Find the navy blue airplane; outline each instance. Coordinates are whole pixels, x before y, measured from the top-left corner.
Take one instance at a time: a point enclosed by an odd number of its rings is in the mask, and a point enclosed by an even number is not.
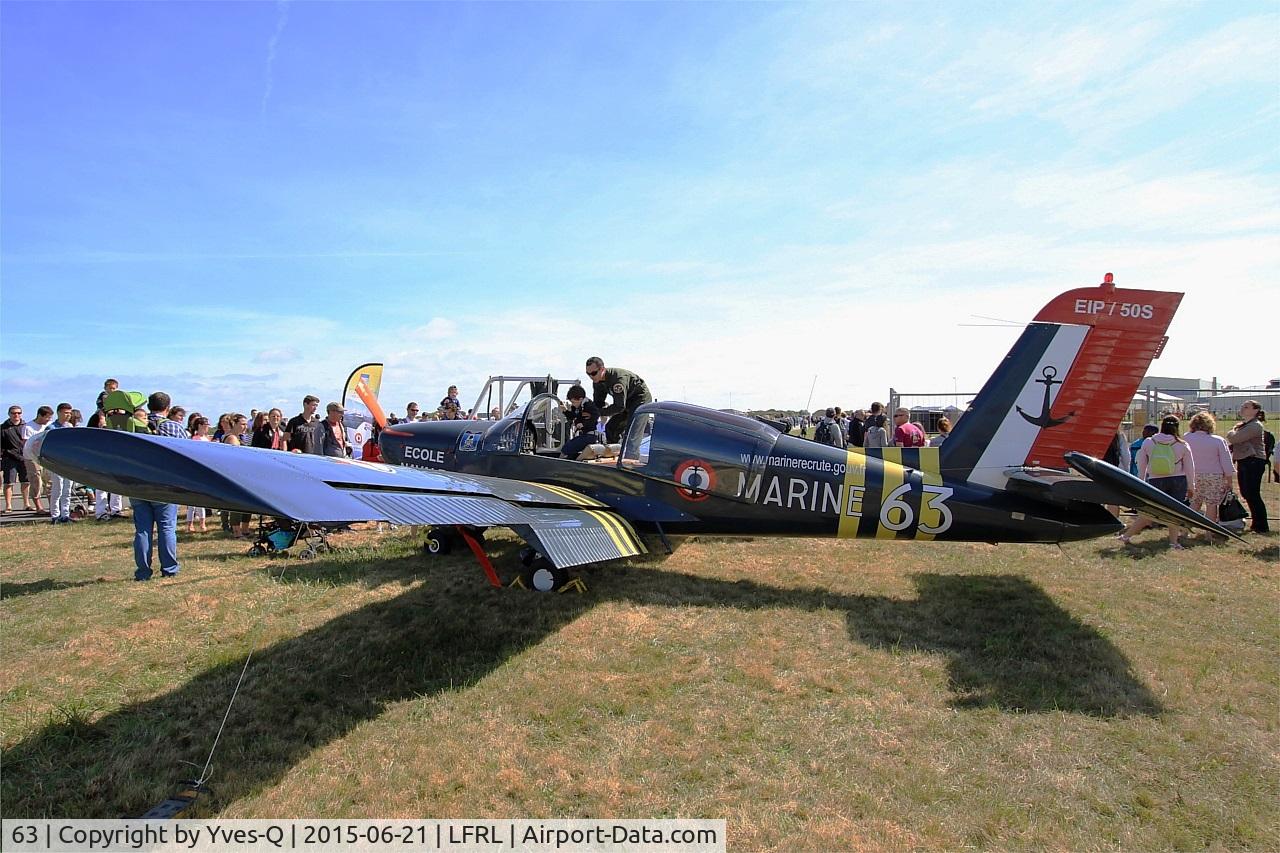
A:
[[[501,420],[420,422],[388,426],[379,438],[384,463],[369,463],[94,429],[56,430],[38,435],[40,463],[80,483],[143,499],[209,507],[322,525],[369,521],[431,526],[426,547],[435,553],[465,539],[497,584],[477,533],[489,527],[508,527],[529,544],[523,580],[542,589],[560,586],[570,567],[644,554],[652,543],[690,535],[788,536],[953,541],[1053,543],[1105,536],[1122,529],[1106,505],[1131,506],[1159,521],[1229,536],[1236,535],[1125,471],[1100,461],[1153,358],[1157,357],[1182,294],[1116,288],[1109,273],[1103,285],[1069,291],[1052,300],[1030,323],[940,448],[835,448],[785,434],[768,422],[677,402],[654,402],[638,409],[621,444],[593,462],[560,457],[569,430],[560,399],[544,393]]]

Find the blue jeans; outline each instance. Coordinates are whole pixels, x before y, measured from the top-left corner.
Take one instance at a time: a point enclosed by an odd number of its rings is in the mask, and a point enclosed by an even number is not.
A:
[[[175,575],[179,569],[177,550],[177,505],[130,498],[135,529],[134,552],[136,567],[135,576],[136,580],[149,580],[152,575],[152,549],[154,541],[158,551],[162,575]]]

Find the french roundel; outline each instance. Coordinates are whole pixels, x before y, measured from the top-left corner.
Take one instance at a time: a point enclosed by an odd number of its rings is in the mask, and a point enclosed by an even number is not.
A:
[[[698,501],[705,500],[716,485],[716,475],[714,469],[709,465],[701,460],[693,459],[681,463],[675,470],[675,480],[682,485],[675,490],[679,495],[687,500]]]

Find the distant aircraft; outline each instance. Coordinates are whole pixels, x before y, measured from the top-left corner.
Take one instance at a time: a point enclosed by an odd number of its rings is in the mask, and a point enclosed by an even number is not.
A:
[[[646,553],[645,533],[669,547],[670,537],[699,534],[997,542],[1054,543],[1105,536],[1122,528],[1104,505],[1130,506],[1157,520],[1228,536],[1236,535],[1132,475],[1097,459],[1108,446],[1153,358],[1158,356],[1182,294],[1116,288],[1109,273],[1101,286],[1068,291],[1049,302],[1030,323],[940,448],[835,448],[788,435],[760,420],[677,402],[654,402],[638,409],[622,442],[607,459],[584,462],[559,457],[569,427],[559,398],[545,392],[502,420],[421,422],[391,425],[380,434],[383,465],[93,429],[47,431],[38,438],[41,463],[78,482],[139,498],[255,513],[316,524],[380,521],[433,526],[426,544],[435,553],[465,539],[495,584],[499,582],[476,534],[487,527],[509,527],[531,546],[522,580],[535,588],[559,588],[571,567]]]

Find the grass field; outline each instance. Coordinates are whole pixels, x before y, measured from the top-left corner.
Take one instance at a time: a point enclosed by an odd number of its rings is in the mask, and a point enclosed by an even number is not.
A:
[[[339,536],[340,552],[314,560],[247,558],[243,544],[213,533],[181,538],[182,571],[178,579],[132,582],[130,523],[0,528],[3,635],[3,813],[19,816],[134,817],[170,794],[204,762],[248,652],[258,646],[216,754],[209,792],[188,816],[542,817],[724,817],[731,849],[1276,849],[1280,844],[1280,610],[1276,538],[1168,553],[1160,530],[1143,533],[1128,551],[1109,539],[1057,547],[795,540],[692,540],[667,559],[586,571],[587,595],[492,591],[468,555],[423,560],[408,530]],[[495,533],[495,562],[510,571],[517,542]]]

